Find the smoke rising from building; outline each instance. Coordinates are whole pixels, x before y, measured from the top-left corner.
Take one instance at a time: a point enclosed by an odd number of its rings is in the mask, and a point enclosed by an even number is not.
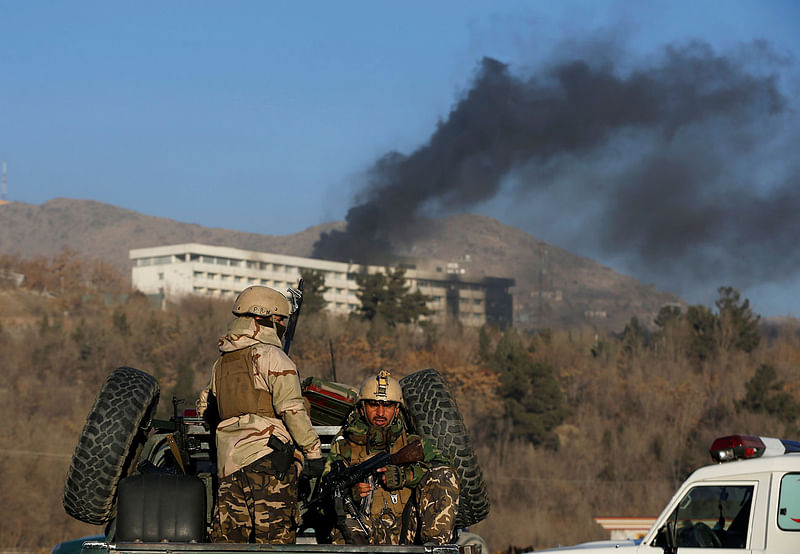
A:
[[[795,116],[779,82],[789,66],[761,42],[742,46],[734,53],[721,54],[703,42],[679,46],[669,46],[646,63],[614,64],[599,54],[555,61],[528,75],[518,75],[502,62],[487,58],[481,62],[473,82],[425,144],[410,154],[387,153],[367,171],[363,188],[346,218],[346,230],[323,235],[315,246],[315,256],[360,262],[384,262],[394,247],[401,246],[425,231],[426,217],[479,208],[496,197],[510,197],[513,223],[541,238],[590,257],[616,260],[633,275],[679,292],[698,283],[733,284],[737,286],[787,278],[800,271],[800,257],[792,246],[800,234],[800,171],[793,148],[797,128]]]

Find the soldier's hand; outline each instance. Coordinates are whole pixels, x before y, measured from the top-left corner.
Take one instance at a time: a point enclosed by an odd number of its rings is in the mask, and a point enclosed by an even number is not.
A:
[[[406,474],[403,468],[397,465],[388,465],[384,468],[383,480],[387,490],[393,491],[402,488],[406,483]]]
[[[325,458],[318,458],[314,459],[305,459],[302,471],[301,472],[301,477],[310,478],[320,477],[324,470],[325,462]]]
[[[372,490],[372,486],[368,483],[357,483],[354,488],[358,496],[362,498],[368,496]]]

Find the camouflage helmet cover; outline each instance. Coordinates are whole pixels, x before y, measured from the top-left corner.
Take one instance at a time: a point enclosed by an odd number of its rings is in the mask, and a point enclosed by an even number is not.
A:
[[[234,302],[232,312],[236,315],[244,315],[248,314],[256,316],[265,317],[273,315],[277,315],[287,317],[291,314],[291,307],[287,298],[280,292],[271,288],[263,286],[252,286],[245,289],[239,294]]]
[[[370,377],[363,381],[359,391],[358,401],[367,400],[375,400],[387,402],[396,402],[401,405],[403,404],[402,388],[399,382],[393,378],[388,370],[382,369],[374,376]]]

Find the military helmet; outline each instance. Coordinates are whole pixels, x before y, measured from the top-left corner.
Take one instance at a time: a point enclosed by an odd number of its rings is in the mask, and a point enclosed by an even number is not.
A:
[[[396,402],[401,405],[403,404],[402,388],[399,382],[393,378],[388,370],[380,369],[376,376],[370,377],[363,381],[359,391],[358,401],[369,400],[375,400],[387,402]]]
[[[288,317],[291,313],[291,307],[287,298],[280,292],[271,288],[263,286],[252,286],[245,289],[239,294],[234,302],[232,312],[236,315],[251,315],[264,317],[275,315]]]

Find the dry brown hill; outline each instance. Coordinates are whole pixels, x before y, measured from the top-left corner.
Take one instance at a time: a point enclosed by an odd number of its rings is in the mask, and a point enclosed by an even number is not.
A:
[[[11,203],[0,207],[0,220],[3,224],[0,233],[0,252],[27,256],[52,255],[68,248],[81,254],[101,259],[114,265],[130,276],[131,265],[128,256],[129,249],[190,242],[233,247],[252,250],[308,256],[320,233],[342,225],[334,223],[323,224],[286,236],[266,235],[207,227],[151,216],[90,200],[58,198],[39,205]]]
[[[503,224],[492,218],[474,215],[458,215],[441,220],[428,238],[417,242],[409,253],[415,256],[457,260],[471,275],[513,277],[518,285],[513,289],[515,320],[522,327],[562,326],[583,323],[606,329],[619,330],[634,316],[649,324],[664,304],[681,302],[675,295],[657,290],[653,285],[646,285],[595,262],[539,240],[520,230]]]
[[[488,217],[473,215],[460,215],[446,218],[431,226],[429,237],[417,242],[406,254],[416,257],[460,262],[470,276],[498,276],[516,278],[517,285],[514,289],[515,320],[523,327],[560,326],[582,323],[619,331],[633,315],[645,322],[650,321],[665,303],[679,301],[675,296],[640,283],[586,258],[574,255]],[[121,269],[125,275],[130,275],[129,249],[187,242],[194,242],[309,257],[320,232],[342,227],[343,223],[327,223],[287,236],[265,235],[207,227],[146,215],[95,201],[59,198],[40,205],[12,203],[0,207],[0,219],[3,223],[0,233],[0,253],[17,254],[27,257],[57,254],[67,247],[83,255],[104,260]]]

